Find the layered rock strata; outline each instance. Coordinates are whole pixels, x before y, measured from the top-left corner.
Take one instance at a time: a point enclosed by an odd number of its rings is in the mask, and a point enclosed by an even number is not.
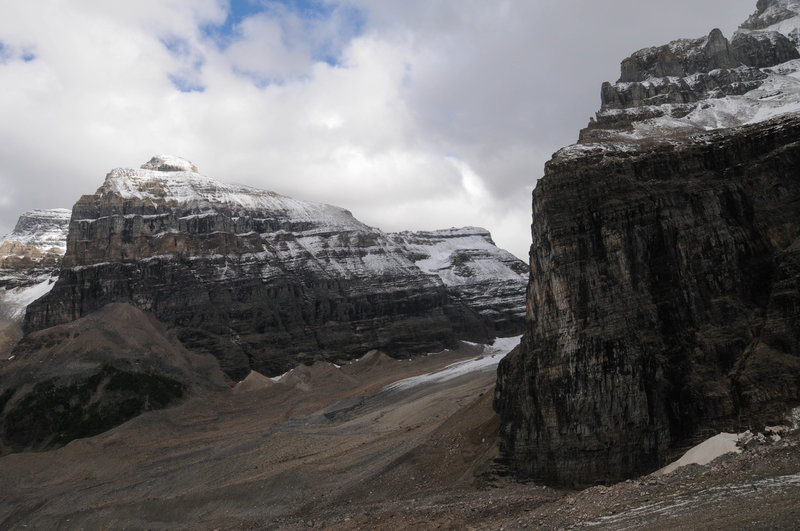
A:
[[[71,212],[67,209],[32,210],[21,216],[13,231],[4,237],[0,246],[0,320],[22,321],[27,304],[49,291],[56,279],[59,267],[66,248],[66,237]]]
[[[718,431],[734,431],[778,421],[789,407],[800,403],[800,126],[799,113],[775,114],[767,101],[762,119],[751,124],[680,135],[662,120],[664,135],[619,135],[613,132],[601,140],[566,147],[555,154],[533,192],[533,216],[527,324],[521,347],[499,365],[494,407],[500,412],[503,451],[518,472],[545,482],[579,485],[613,481],[654,470],[664,463],[671,450]],[[773,2],[796,7],[797,3],[759,1],[759,9],[767,11]],[[784,92],[785,103],[798,93]]]
[[[190,162],[178,158],[160,155],[136,170],[114,169],[95,194],[84,196],[75,204],[59,281],[48,295],[28,307],[25,324],[30,331],[74,320],[112,302],[124,301],[151,312],[172,329],[189,349],[214,354],[227,374],[240,380],[252,369],[267,375],[279,374],[306,360],[355,357],[375,348],[396,354],[439,350],[459,339],[487,340],[495,330],[493,317],[452,296],[439,275],[422,271],[409,257],[410,251],[377,229],[366,226],[342,208],[291,199],[274,193],[241,186],[230,186],[201,175]],[[521,274],[517,284],[525,285]]]
[[[528,270],[527,265],[507,251],[496,247],[488,230],[476,227],[431,231],[411,231],[389,234],[392,240],[403,247],[405,255],[424,272],[439,276],[446,287],[451,299],[461,301],[484,317],[492,328],[492,335],[508,336],[520,333],[523,328],[525,315],[524,294]]]
[[[580,142],[613,141],[627,141],[658,136],[683,136],[710,129],[739,126],[797,109],[799,88],[797,80],[800,75],[800,23],[800,4],[795,0],[771,0],[759,3],[757,10],[728,41],[717,28],[706,37],[695,39],[680,39],[661,46],[639,50],[621,62],[621,78],[615,83],[604,82],[601,88],[601,109],[580,134]]]

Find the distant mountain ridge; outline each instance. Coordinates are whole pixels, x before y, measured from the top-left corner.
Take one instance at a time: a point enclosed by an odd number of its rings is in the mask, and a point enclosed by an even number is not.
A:
[[[520,330],[525,318],[525,306],[519,304],[524,284],[520,287],[519,278],[527,279],[528,266],[509,252],[496,247],[488,230],[476,227],[430,231],[408,231],[389,234],[390,238],[405,249],[404,253],[423,271],[440,277],[452,298],[462,301],[493,323],[497,333],[504,335],[513,334]]]
[[[27,212],[21,215],[13,231],[2,238],[3,242],[16,242],[26,245],[32,245],[45,252],[55,248],[62,250],[61,255],[66,247],[66,238],[71,210],[63,208],[55,209],[40,209]]]
[[[484,229],[455,229],[425,233],[386,234],[362,223],[342,208],[298,200],[254,188],[225,184],[200,174],[192,163],[178,157],[164,155],[154,157],[139,169],[113,169],[95,194],[83,196],[74,207],[58,282],[48,294],[28,307],[25,329],[36,330],[75,320],[112,302],[128,302],[157,316],[192,350],[214,354],[229,377],[241,379],[252,369],[267,375],[279,374],[305,360],[356,357],[376,348],[395,354],[440,350],[458,339],[487,340],[499,334],[514,335],[521,329],[524,312],[525,263],[496,248]],[[436,267],[425,269],[431,255],[438,260]]]
[[[60,263],[66,249],[66,239],[71,211],[66,209],[32,210],[21,215],[13,231],[0,239],[0,318],[21,321],[28,304],[48,291],[55,281]]]

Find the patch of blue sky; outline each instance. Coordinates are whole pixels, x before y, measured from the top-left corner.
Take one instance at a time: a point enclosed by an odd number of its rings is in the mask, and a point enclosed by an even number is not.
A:
[[[230,0],[228,14],[223,24],[215,25],[211,24],[201,28],[202,32],[211,39],[222,49],[226,48],[232,41],[236,39],[237,27],[244,19],[256,15],[265,11],[264,1],[258,0]]]
[[[342,45],[363,34],[366,24],[366,18],[363,12],[355,8],[347,6],[340,6],[336,14],[338,23],[336,39],[330,39],[322,43],[314,49],[312,58],[316,61],[323,61],[332,66],[341,66],[341,59]]]
[[[201,92],[205,92],[205,86],[200,83],[185,76],[179,74],[169,73],[168,77],[173,86],[182,93]]]
[[[24,62],[30,62],[36,59],[36,54],[27,49],[21,49],[8,45],[0,40],[0,64],[6,64],[15,60],[20,60]]]
[[[203,92],[205,87],[194,79],[199,77],[199,73],[204,63],[201,56],[195,51],[187,40],[174,36],[161,37],[160,41],[170,53],[174,57],[185,64],[185,72],[191,72],[191,74],[171,73],[167,75],[173,86],[181,92]]]
[[[311,45],[312,60],[325,62],[332,66],[340,66],[341,43],[345,43],[363,33],[366,22],[364,14],[358,9],[327,0],[230,0],[228,16],[222,25],[210,25],[202,28],[203,33],[213,41],[222,51],[241,37],[238,27],[247,18],[261,14],[276,20],[286,29],[284,22],[287,15],[295,15],[307,24],[305,34],[301,37]],[[317,23],[331,21],[335,16],[336,27],[335,37],[322,40],[315,33]],[[288,48],[295,43],[284,41]]]

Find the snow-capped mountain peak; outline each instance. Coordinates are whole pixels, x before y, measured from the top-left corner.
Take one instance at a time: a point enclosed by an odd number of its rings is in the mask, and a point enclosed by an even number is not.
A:
[[[580,135],[579,144],[639,142],[643,140],[677,142],[698,133],[762,122],[781,115],[800,111],[800,0],[763,0],[758,2],[757,9],[728,41],[717,28],[705,38],[676,40],[664,45],[639,50],[621,62],[621,77],[616,84],[604,83],[601,90],[601,108]],[[563,149],[559,154],[569,156],[585,151],[580,145]]]
[[[198,173],[199,171],[197,167],[191,162],[181,157],[171,155],[163,154],[154,156],[147,162],[141,165],[141,169],[153,170],[165,172],[171,172],[175,171],[180,172],[189,172]]]
[[[28,304],[51,290],[57,276],[57,271],[66,249],[67,232],[71,213],[68,209],[31,210],[21,215],[13,231],[4,237],[0,245],[0,320],[9,319],[15,321],[21,320]]]
[[[797,19],[800,15],[800,0],[762,0],[757,3],[756,12],[749,17],[740,27],[739,32],[752,30],[773,31],[787,36],[794,42],[796,46],[800,46],[800,24]]]
[[[71,321],[112,302],[131,302],[176,329],[183,343],[195,350],[213,354],[231,377],[244,377],[252,368],[265,374],[276,374],[305,360],[358,356],[374,348],[397,353],[442,348],[458,338],[477,339],[518,332],[525,313],[523,301],[528,267],[508,253],[495,248],[486,230],[469,228],[427,234],[408,244],[361,222],[344,208],[290,198],[270,191],[217,181],[200,173],[193,163],[178,157],[158,155],[137,169],[119,168],[110,171],[95,194],[84,195],[73,208],[66,254],[53,290],[27,307],[24,326],[31,330]],[[75,293],[90,294],[77,300]]]
[[[43,251],[58,247],[62,255],[66,246],[66,239],[71,210],[62,208],[52,209],[32,210],[21,215],[13,231],[2,238],[2,242],[16,242],[26,245],[32,245]]]
[[[188,160],[168,155],[156,155],[138,169],[116,168],[107,175],[104,184],[97,190],[97,195],[111,200],[136,201],[149,201],[155,203],[187,207],[201,213],[213,212],[222,207],[239,211],[254,212],[269,212],[271,216],[297,223],[303,223],[320,230],[371,230],[371,228],[355,219],[350,212],[340,207],[308,201],[301,201],[272,192],[242,185],[228,184],[201,174],[196,166]]]

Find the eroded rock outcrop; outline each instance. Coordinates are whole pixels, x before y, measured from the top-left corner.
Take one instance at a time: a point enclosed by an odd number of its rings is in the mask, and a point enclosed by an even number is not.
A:
[[[750,125],[709,127],[707,132],[691,134],[666,118],[650,118],[650,129],[583,137],[584,142],[557,151],[534,190],[527,325],[521,347],[500,363],[494,404],[500,414],[503,449],[517,471],[545,482],[582,485],[617,480],[654,470],[663,464],[671,447],[685,444],[712,431],[734,431],[779,420],[789,407],[800,403],[800,169],[800,114],[782,113],[766,102]],[[800,99],[786,84],[781,94],[787,107]],[[743,97],[756,102],[758,88]],[[725,104],[707,99],[709,106]],[[762,71],[774,81],[776,74]]]
[[[25,324],[29,331],[75,320],[111,302],[128,302],[153,313],[173,330],[189,349],[214,354],[229,377],[240,380],[252,369],[269,376],[281,373],[303,361],[354,357],[376,348],[395,354],[439,350],[459,339],[486,340],[509,319],[490,314],[454,296],[437,273],[422,271],[414,262],[411,251],[382,232],[358,221],[346,210],[332,206],[300,201],[263,190],[225,184],[199,174],[191,163],[176,157],[158,156],[136,170],[114,169],[94,195],[83,196],[74,206],[65,255],[57,284],[49,294],[28,307]],[[517,286],[524,285],[524,276],[517,274]],[[520,296],[515,312],[525,303]]]
[[[637,82],[644,81],[650,78],[677,77],[683,77],[701,72],[707,72],[717,69],[725,69],[738,66],[737,58],[732,54],[727,40],[719,29],[714,29],[707,37],[696,39],[680,39],[656,48],[647,48],[639,51],[622,61],[620,82]]]

